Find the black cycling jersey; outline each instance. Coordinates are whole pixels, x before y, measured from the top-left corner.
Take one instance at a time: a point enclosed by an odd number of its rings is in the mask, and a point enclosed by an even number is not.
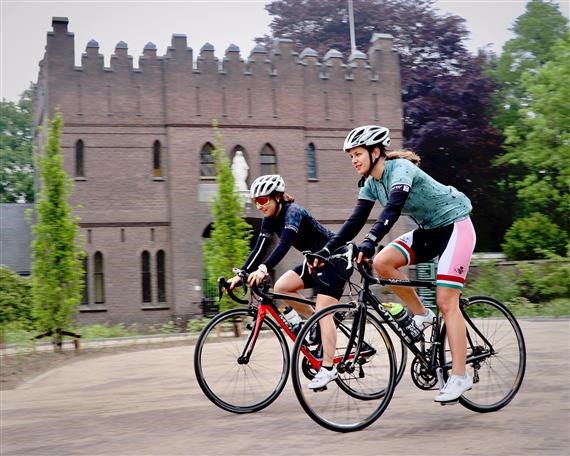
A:
[[[292,246],[301,251],[316,251],[320,249],[335,235],[319,222],[303,207],[295,203],[284,203],[277,217],[263,217],[260,233],[255,246],[242,268],[248,272],[255,270],[263,262],[269,270],[273,269],[284,257]],[[279,243],[267,259],[263,261],[264,256],[273,234],[279,236]]]

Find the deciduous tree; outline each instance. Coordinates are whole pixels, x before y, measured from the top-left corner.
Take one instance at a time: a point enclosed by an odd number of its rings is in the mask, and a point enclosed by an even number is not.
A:
[[[550,242],[550,249],[545,249],[563,255],[566,250],[565,242],[570,231],[570,222],[568,216],[570,212],[570,105],[570,64],[570,32],[552,48],[552,59],[534,73],[528,72],[522,76],[521,87],[527,94],[527,106],[518,111],[519,123],[508,128],[506,145],[507,153],[500,158],[499,163],[511,166],[516,166],[523,177],[515,183],[519,200],[519,215],[525,217],[511,229],[509,239],[514,239],[514,230],[519,234],[525,225],[531,226],[531,221],[538,221],[538,215],[549,220],[555,227],[549,227],[549,232],[554,232],[557,242]],[[525,255],[537,254],[532,245],[528,245]],[[536,244],[537,240],[527,236],[526,240]],[[532,226],[542,225],[546,224],[533,222]]]
[[[469,35],[463,19],[454,15],[445,15],[438,11],[433,0],[359,0],[354,3],[355,36],[357,49],[366,52],[374,32],[390,33],[394,38],[394,46],[401,58],[402,97],[404,112],[404,132],[405,146],[415,150],[422,156],[424,169],[437,179],[455,186],[469,195],[475,208],[474,219],[478,231],[479,247],[497,248],[504,231],[511,221],[508,210],[497,208],[497,200],[503,198],[493,184],[496,170],[491,169],[490,163],[499,152],[500,136],[489,123],[487,115],[487,104],[494,87],[482,72],[483,56],[471,56],[462,41]],[[271,2],[266,8],[272,17],[271,29],[273,36],[293,39],[298,51],[310,46],[322,55],[331,48],[336,48],[348,56],[351,50],[347,5],[346,0],[286,0]],[[272,40],[266,36],[263,40],[269,44]],[[494,223],[486,223],[490,217]]]
[[[500,55],[488,74],[497,86],[497,90],[493,97],[493,111],[492,122],[501,131],[519,122],[519,110],[526,105],[526,92],[522,84],[522,76],[527,72],[535,72],[554,57],[552,50],[553,45],[564,36],[567,30],[567,21],[560,11],[559,5],[548,1],[540,0],[532,0],[527,3],[525,13],[517,18],[512,30],[516,36],[505,44]]]
[[[14,203],[23,202],[30,203],[34,201],[34,174],[32,152],[32,107],[33,87],[23,93],[18,103],[8,102],[4,100],[0,102],[0,199],[1,203]]]

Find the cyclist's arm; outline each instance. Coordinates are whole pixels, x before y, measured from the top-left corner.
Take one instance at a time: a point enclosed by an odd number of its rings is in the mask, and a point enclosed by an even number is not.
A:
[[[326,248],[331,252],[347,242],[352,240],[360,231],[365,224],[373,208],[375,201],[361,198],[357,200],[357,202],[352,214],[345,222],[336,235],[327,243]]]
[[[400,216],[404,206],[410,193],[411,187],[406,184],[396,184],[392,186],[387,203],[376,221],[366,237],[377,245],[384,236],[389,232]]]
[[[285,256],[293,245],[294,242],[297,236],[297,227],[289,225],[284,228],[281,234],[280,239],[278,244],[264,263],[268,270],[272,270]]]
[[[257,267],[261,264],[268,247],[271,241],[272,233],[271,231],[267,229],[265,219],[264,219],[262,223],[261,230],[254,247],[241,269],[249,273],[257,269]]]

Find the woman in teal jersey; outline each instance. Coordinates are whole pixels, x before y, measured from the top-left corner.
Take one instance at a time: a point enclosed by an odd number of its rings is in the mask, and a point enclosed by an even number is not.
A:
[[[452,187],[441,184],[419,168],[420,159],[415,153],[407,151],[390,152],[386,150],[390,143],[389,130],[385,127],[370,125],[356,128],[349,133],[344,142],[344,151],[348,153],[357,172],[361,175],[359,196],[354,211],[335,236],[317,254],[326,258],[336,247],[354,238],[360,231],[366,222],[376,201],[381,203],[383,210],[360,246],[357,261],[374,257],[373,265],[377,273],[384,278],[405,279],[405,275],[399,269],[403,266],[431,260],[439,256],[437,275],[437,303],[445,318],[453,361],[452,374],[446,384],[435,398],[436,403],[454,401],[472,387],[472,378],[466,372],[466,330],[464,320],[459,308],[459,300],[474,248],[476,237],[469,215],[472,209],[470,201],[465,195]],[[414,315],[414,320],[421,329],[433,323],[434,313],[424,307],[414,289],[409,287],[393,287],[393,291],[400,297]],[[376,247],[402,214],[410,217],[418,224],[418,228],[401,236],[386,246],[375,257]],[[313,266],[319,266],[320,262],[316,261]]]

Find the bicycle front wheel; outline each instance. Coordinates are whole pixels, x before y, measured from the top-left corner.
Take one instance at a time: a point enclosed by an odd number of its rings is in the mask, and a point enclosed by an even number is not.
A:
[[[227,411],[235,413],[249,413],[258,411],[270,405],[279,395],[286,384],[290,362],[288,346],[283,334],[276,323],[270,317],[263,320],[254,348],[248,360],[239,359],[243,353],[251,332],[255,326],[257,313],[246,309],[234,309],[219,314],[204,328],[197,341],[194,354],[194,369],[199,386],[207,397],[217,406]]]
[[[376,317],[369,313],[361,314],[355,304],[337,304],[321,310],[311,317],[303,327],[293,348],[291,368],[292,380],[296,395],[305,412],[318,424],[328,429],[339,432],[348,432],[360,430],[370,425],[384,412],[390,401],[395,387],[396,373],[396,363],[393,345],[384,327]],[[311,334],[311,328],[320,324],[321,319],[332,317],[335,321],[336,333],[336,346],[334,350],[334,362],[339,373],[336,380],[328,384],[325,390],[317,391],[308,389],[307,384],[312,377],[307,370],[307,361],[301,349],[305,347],[318,356],[322,356],[322,344],[307,347],[306,336]],[[347,350],[351,328],[363,317],[365,318],[364,331],[356,336],[363,342],[360,353],[356,356],[354,343],[351,348],[349,358],[344,365],[341,361]]]
[[[467,372],[473,376],[473,388],[460,397],[459,402],[468,409],[478,412],[491,412],[499,410],[505,406],[514,398],[522,383],[524,376],[526,364],[526,349],[523,335],[519,325],[515,318],[506,306],[495,299],[483,296],[473,296],[462,309],[466,318],[467,336]],[[442,329],[441,336],[443,341],[441,354],[442,366],[452,361],[445,324]],[[448,378],[450,370],[444,370],[444,379]]]

